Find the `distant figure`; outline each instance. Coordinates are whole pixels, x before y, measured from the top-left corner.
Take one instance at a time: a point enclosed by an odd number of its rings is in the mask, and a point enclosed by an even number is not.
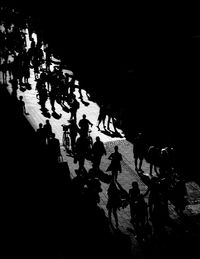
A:
[[[131,219],[131,223],[134,223],[136,215],[136,203],[140,194],[140,190],[137,182],[135,181],[132,182],[132,187],[129,191],[129,199],[130,209]]]
[[[71,106],[70,112],[71,110],[71,115],[70,119],[74,119],[76,123],[77,119],[77,111],[80,107],[80,105],[78,101],[76,99],[75,94],[73,94],[73,98],[70,106]]]
[[[96,138],[96,142],[94,143],[92,148],[93,164],[94,168],[99,169],[100,163],[101,163],[101,159],[103,155],[107,155],[106,150],[103,143],[100,139],[101,138],[97,136]]]
[[[25,102],[23,100],[23,96],[19,96],[18,105],[18,110],[20,115],[29,115],[26,111]]]
[[[100,130],[99,126],[100,126],[101,123],[103,123],[103,126],[105,130],[106,128],[105,124],[106,114],[106,110],[104,105],[102,104],[101,103],[99,113],[97,121],[98,121],[97,126],[98,130]]]
[[[115,150],[112,154],[111,152],[110,156],[107,158],[112,161],[111,162],[109,166],[106,171],[110,171],[112,172],[112,176],[114,180],[117,180],[118,173],[121,173],[122,172],[121,165],[122,157],[121,153],[118,152],[118,146],[115,146],[114,149]]]
[[[116,227],[117,229],[119,225],[118,222],[117,208],[118,210],[121,206],[120,190],[118,188],[114,180],[113,178],[108,188],[107,195],[108,193],[108,199],[106,207],[108,211],[108,214],[109,222],[112,223],[112,213],[114,217],[115,219]]]
[[[60,145],[59,140],[55,137],[55,133],[52,133],[52,137],[49,139],[48,146],[49,154],[50,158],[50,162],[54,164],[57,164],[59,160],[60,155],[61,157]]]
[[[80,129],[80,133],[83,137],[87,137],[88,136],[89,126],[93,126],[93,124],[87,119],[85,114],[83,114],[81,121],[80,119],[78,126],[79,124]]]
[[[76,144],[75,161],[76,159],[79,163],[79,168],[80,170],[85,169],[84,166],[85,160],[87,156],[88,148],[88,142],[86,138],[82,136],[81,136],[77,139]]]
[[[36,132],[36,134],[39,144],[40,145],[44,147],[46,144],[46,139],[45,130],[42,123],[39,123],[39,127]]]
[[[47,142],[47,145],[52,135],[52,127],[49,121],[50,120],[46,120],[46,123],[44,125],[44,129]]]
[[[145,153],[145,143],[143,134],[140,131],[135,138],[134,140],[133,147],[133,153],[135,165],[135,170],[138,171],[138,170],[141,171],[142,169],[142,165]],[[138,166],[138,159],[139,161],[139,169]]]
[[[111,119],[112,120],[112,124],[115,132],[117,132],[116,125],[116,118],[114,116],[114,110],[111,104],[108,104],[106,108],[108,118],[107,123],[107,130],[110,130]]]
[[[68,127],[69,127],[70,137],[71,141],[71,145],[72,153],[75,154],[76,139],[79,131],[79,129],[77,125],[75,120],[73,119],[69,121],[71,122],[70,123]]]

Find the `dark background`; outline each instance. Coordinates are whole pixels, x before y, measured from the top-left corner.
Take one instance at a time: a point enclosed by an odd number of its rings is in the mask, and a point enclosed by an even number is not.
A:
[[[48,42],[54,51],[64,59],[66,63],[81,80],[84,87],[97,94],[100,99],[109,100],[117,107],[123,107],[125,111],[124,118],[124,123],[129,139],[136,128],[143,128],[153,136],[171,137],[178,147],[183,168],[187,176],[199,178],[198,162],[199,112],[198,106],[199,100],[199,83],[200,56],[199,19],[195,14],[190,18],[187,8],[164,6],[139,6],[116,4],[111,5],[94,3],[75,4],[65,1],[30,1],[13,3],[5,1],[16,7],[26,17],[30,15],[38,33]],[[1,98],[0,107],[1,115],[1,169],[3,229],[4,248],[7,254],[19,254],[26,257],[30,254],[44,258],[43,254],[38,254],[41,246],[44,254],[51,254],[56,242],[61,242],[58,238],[57,222],[60,222],[60,214],[57,204],[57,190],[54,186],[52,171],[46,162],[48,158],[38,150],[35,142],[33,130],[26,120],[19,122],[15,119],[14,104],[5,88],[1,87]],[[74,229],[69,228],[71,223],[67,218],[66,232],[69,231],[69,238]],[[71,250],[76,246],[76,242]],[[86,243],[86,239],[82,246]]]

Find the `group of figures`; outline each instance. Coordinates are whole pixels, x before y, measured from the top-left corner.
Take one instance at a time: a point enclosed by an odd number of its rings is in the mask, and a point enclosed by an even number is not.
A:
[[[123,169],[122,165],[123,157],[119,150],[118,145],[114,146],[114,151],[110,153],[107,159],[111,161],[104,173],[101,168],[101,161],[102,157],[108,155],[103,143],[98,136],[95,142],[90,143],[88,136],[89,126],[93,125],[84,115],[77,125],[73,119],[68,126],[73,133],[72,127],[76,128],[76,137],[74,134],[72,139],[74,163],[78,163],[79,167],[75,171],[78,179],[83,182],[90,180],[92,183],[93,179],[100,186],[102,181],[108,184],[107,194],[108,198],[106,207],[108,211],[108,219],[113,227],[112,216],[115,220],[115,225],[117,229],[119,228],[118,211],[130,206],[130,221],[133,226],[135,235],[138,241],[143,243],[148,242],[153,237],[158,238],[165,234],[165,227],[170,225],[169,202],[173,205],[178,215],[183,217],[185,208],[187,204],[187,194],[186,183],[182,177],[175,170],[169,163],[167,168],[165,163],[161,163],[158,171],[153,171],[147,175],[142,169],[142,162],[139,169],[137,165],[137,151],[136,146],[142,138],[141,134],[138,135],[133,146],[133,156],[135,159],[136,172],[146,187],[145,193],[142,192],[137,181],[132,181],[130,190],[126,190],[118,181],[118,175],[123,173]],[[54,146],[54,159],[50,160],[59,163],[63,161],[59,159],[61,155],[59,141],[55,139],[55,135],[50,131],[49,139],[50,143],[57,142]],[[100,202],[100,193],[102,189],[98,187],[94,196],[97,204]],[[90,160],[92,167],[87,171],[85,165],[85,160]],[[41,129],[38,131],[41,133]],[[140,156],[138,158],[144,158]]]
[[[98,136],[93,144],[89,132],[89,126],[93,126],[91,122],[87,119],[85,113],[77,125],[76,113],[79,108],[79,103],[76,99],[74,92],[75,88],[75,79],[64,74],[61,68],[55,68],[52,72],[49,65],[53,62],[47,48],[45,56],[42,47],[41,40],[36,44],[32,38],[30,48],[27,48],[24,28],[27,28],[27,24],[16,25],[13,21],[3,24],[0,36],[3,41],[1,57],[1,69],[3,72],[3,80],[6,84],[7,71],[12,81],[13,91],[16,95],[16,89],[25,85],[26,89],[30,88],[28,81],[30,74],[30,68],[34,69],[36,84],[37,95],[42,111],[46,111],[46,102],[49,98],[51,106],[53,112],[55,112],[55,101],[65,109],[66,102],[69,104],[71,113],[70,124],[63,127],[64,134],[69,130],[71,153],[74,157],[74,163],[78,162],[79,166],[76,171],[78,180],[82,182],[84,187],[85,179],[89,179],[92,186],[92,197],[94,202],[99,203],[100,199],[99,193],[101,192],[99,181],[102,179],[109,184],[107,193],[108,197],[107,204],[109,222],[112,223],[112,215],[114,216],[117,229],[119,227],[117,211],[130,205],[130,220],[133,226],[139,241],[146,241],[152,236],[159,236],[163,233],[165,225],[169,224],[169,217],[168,202],[171,201],[174,205],[177,212],[182,214],[186,205],[186,200],[185,198],[187,194],[184,179],[180,176],[176,161],[175,148],[171,146],[162,146],[148,145],[143,134],[139,134],[133,141],[133,154],[136,171],[145,185],[147,186],[147,191],[143,194],[140,189],[137,182],[133,181],[131,189],[126,191],[118,181],[118,174],[123,172],[121,164],[123,158],[116,145],[114,151],[108,157],[111,162],[105,173],[100,168],[102,156],[107,154],[105,147]],[[45,125],[40,123],[37,132],[37,138],[41,147],[48,153],[50,163],[55,164],[62,162],[60,143],[52,129],[48,119]],[[104,129],[106,128],[105,121],[106,116],[109,115],[107,127],[109,129],[110,121],[112,118],[113,122],[114,130],[117,131],[116,122],[111,107],[106,108],[103,104],[100,107],[100,113],[98,119],[98,130],[102,122]],[[148,176],[142,171],[143,160],[146,160],[150,165],[150,171]],[[84,165],[86,158],[92,162],[92,167],[87,171]],[[23,101],[20,97],[20,107],[25,110]],[[8,60],[11,55],[13,58],[12,63]],[[45,70],[42,68],[45,63]]]

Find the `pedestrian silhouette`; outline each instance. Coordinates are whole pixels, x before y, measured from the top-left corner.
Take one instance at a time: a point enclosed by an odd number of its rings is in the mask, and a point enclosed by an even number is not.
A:
[[[44,128],[42,123],[39,123],[39,126],[37,130],[36,131],[36,136],[39,143],[40,147],[45,147],[46,143],[46,139],[45,128]]]
[[[121,165],[122,157],[121,153],[119,153],[118,148],[118,146],[115,146],[114,148],[114,152],[110,154],[111,155],[107,158],[112,161],[111,162],[109,166],[106,171],[111,171],[112,175],[112,176],[116,181],[117,179],[118,173],[121,173],[122,171]]]
[[[24,103],[23,96],[19,96],[18,105],[18,109],[19,115],[29,115],[26,110],[25,101]]]
[[[52,127],[49,120],[46,120],[46,123],[44,124],[44,128],[46,139],[46,143],[48,144],[50,139],[52,135]]]
[[[116,184],[114,179],[112,179],[107,191],[108,198],[106,207],[108,211],[108,218],[110,223],[112,224],[112,213],[115,219],[116,228],[118,228],[119,224],[118,223],[118,218],[117,211],[121,206],[120,190],[118,188]]]
[[[59,140],[55,137],[55,133],[53,133],[52,132],[51,137],[48,142],[48,146],[49,160],[51,164],[52,162],[52,165],[56,165],[59,161],[61,154],[60,145]]]
[[[92,159],[94,168],[99,169],[101,161],[101,159],[103,155],[107,155],[106,150],[102,141],[101,141],[99,136],[96,137],[96,142],[94,142],[92,149]]]
[[[80,130],[80,135],[84,137],[88,137],[89,126],[93,126],[93,124],[87,119],[85,114],[83,114],[82,117],[81,121],[80,119],[78,126],[79,124]]]
[[[105,122],[106,116],[106,112],[105,105],[104,104],[100,104],[100,108],[99,113],[97,120],[98,121],[97,126],[98,130],[100,130],[100,127],[99,127],[101,124],[102,122],[103,124],[104,129],[106,129]]]

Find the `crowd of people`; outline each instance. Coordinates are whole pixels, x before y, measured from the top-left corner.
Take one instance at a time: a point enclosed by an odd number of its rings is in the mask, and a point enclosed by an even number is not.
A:
[[[102,157],[108,155],[103,143],[98,136],[95,142],[91,143],[89,139],[89,128],[93,126],[84,113],[81,120],[77,123],[77,111],[80,107],[75,95],[75,78],[63,73],[61,64],[55,65],[52,71],[49,64],[52,64],[51,53],[48,48],[43,50],[42,48],[43,44],[39,39],[37,43],[31,38],[30,48],[27,47],[26,36],[27,23],[17,24],[13,21],[4,21],[1,25],[0,36],[3,43],[1,57],[1,70],[3,74],[3,83],[6,84],[8,75],[11,81],[13,89],[13,94],[16,94],[16,89],[20,86],[20,90],[32,88],[29,83],[30,73],[30,69],[33,68],[36,82],[36,95],[41,106],[41,110],[45,113],[47,112],[46,103],[49,98],[52,111],[55,112],[55,101],[65,109],[71,112],[70,122],[69,127],[72,153],[74,157],[74,163],[78,163],[77,176],[73,180],[80,195],[88,198],[90,206],[97,205],[100,201],[101,184],[100,181],[103,173],[108,176],[107,204],[108,216],[109,221],[112,225],[112,214],[115,218],[116,228],[119,228],[118,216],[117,211],[130,205],[130,220],[133,225],[138,240],[142,242],[147,241],[152,237],[160,237],[165,230],[165,226],[169,223],[169,218],[168,201],[171,200],[175,205],[177,212],[181,214],[186,206],[186,193],[185,182],[176,174],[171,174],[174,178],[154,176],[151,170],[150,177],[144,175],[142,171],[142,165],[143,153],[134,149],[133,154],[135,161],[135,166],[140,177],[147,187],[147,191],[142,193],[137,182],[133,181],[132,186],[130,190],[125,190],[118,180],[118,174],[123,174],[123,169],[121,163],[123,158],[116,144],[113,151],[108,157],[111,162],[105,173],[101,171],[101,161]],[[45,124],[40,123],[36,133],[38,142],[41,149],[48,153],[49,160],[52,165],[62,163],[61,144],[53,131],[49,120],[47,119]],[[99,130],[102,122],[104,129],[109,130],[111,119],[115,131],[117,131],[115,113],[110,105],[101,104],[97,127]],[[19,112],[27,115],[22,95],[19,99]],[[85,167],[85,160],[91,160],[92,167],[87,171]],[[137,164],[137,158],[141,159],[138,171]],[[108,117],[107,128],[104,121],[107,115]]]

